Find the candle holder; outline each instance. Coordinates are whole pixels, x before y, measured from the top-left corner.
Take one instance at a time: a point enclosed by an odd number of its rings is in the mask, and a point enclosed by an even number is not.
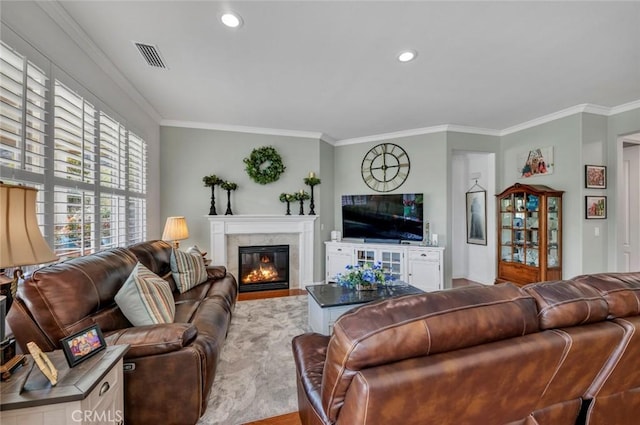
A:
[[[205,186],[211,188],[211,197],[209,215],[217,215],[215,203],[215,186],[219,185],[224,181],[218,177],[214,174],[211,175],[206,176],[202,179]]]
[[[231,191],[236,190],[238,186],[236,183],[228,182],[230,181],[226,181],[220,184],[220,185],[222,189],[227,191],[227,208],[225,214],[226,215],[233,215],[233,213],[231,209],[231,205],[230,196]]]
[[[309,215],[315,215],[315,211],[314,210],[315,206],[314,201],[314,186],[320,184],[321,180],[320,179],[315,177],[313,173],[310,173],[309,177],[304,178],[304,183],[309,186],[310,186],[310,208]]]
[[[309,194],[302,190],[301,191],[296,193],[295,195],[295,199],[300,202],[300,206],[299,215],[304,215],[304,200],[310,199],[309,198]]]
[[[286,215],[291,215],[290,208],[290,202],[295,199],[295,195],[291,194],[284,193],[281,193],[278,199],[282,202],[286,202],[287,208],[285,216]]]

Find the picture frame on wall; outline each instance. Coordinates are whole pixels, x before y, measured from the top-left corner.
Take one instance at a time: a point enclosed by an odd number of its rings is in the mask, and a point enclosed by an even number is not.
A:
[[[606,189],[607,185],[606,178],[606,166],[594,165],[585,165],[585,188],[594,189]]]
[[[68,365],[72,368],[106,348],[107,346],[102,333],[97,324],[89,327],[68,337],[61,339],[62,346]]]
[[[486,191],[482,190],[480,191],[466,192],[466,212],[467,244],[487,245],[487,228],[486,205]]]
[[[585,196],[585,219],[607,219],[607,196]]]

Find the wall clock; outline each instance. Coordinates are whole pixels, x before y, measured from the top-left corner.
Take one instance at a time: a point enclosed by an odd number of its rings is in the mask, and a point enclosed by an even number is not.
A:
[[[362,177],[365,183],[372,189],[379,192],[389,192],[401,186],[405,181],[408,176],[410,169],[410,160],[405,150],[401,147],[392,143],[382,143],[369,150],[365,155],[362,162],[361,169]]]

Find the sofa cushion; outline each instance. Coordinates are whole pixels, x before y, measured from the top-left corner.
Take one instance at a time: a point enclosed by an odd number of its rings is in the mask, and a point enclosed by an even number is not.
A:
[[[572,279],[579,286],[581,285],[591,287],[596,289],[608,303],[609,311],[609,318],[619,318],[640,315],[640,272],[634,272],[630,273],[605,273],[579,276]]]
[[[183,293],[196,286],[201,283],[205,282],[208,278],[207,271],[203,258],[199,255],[194,255],[174,249],[171,256],[171,270],[179,292]]]
[[[539,324],[541,329],[549,329],[581,325],[605,320],[608,314],[608,305],[604,298],[593,288],[586,286],[578,286],[570,281],[552,281],[541,283],[536,283],[525,286],[523,289],[535,298],[538,309]]]
[[[322,402],[330,421],[335,421],[346,392],[355,374],[362,369],[412,358],[431,355],[529,334],[538,331],[537,309],[534,298],[511,283],[492,286],[475,286],[416,295],[393,298],[364,305],[342,315],[335,323],[332,337],[329,343],[323,377]]]
[[[118,305],[124,314],[134,326],[140,326],[164,323],[172,323],[175,315],[175,306],[171,290],[168,283],[140,263],[138,263],[122,287],[115,296],[115,300]]]

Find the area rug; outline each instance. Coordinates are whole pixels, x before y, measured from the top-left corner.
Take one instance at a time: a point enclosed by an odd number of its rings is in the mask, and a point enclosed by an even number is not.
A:
[[[295,378],[295,367],[291,347],[291,340],[295,336],[308,331],[307,295],[245,301],[239,301],[236,306],[225,344],[222,351],[206,412],[197,425],[212,425],[216,424],[237,425],[256,420],[297,411],[297,394]]]

